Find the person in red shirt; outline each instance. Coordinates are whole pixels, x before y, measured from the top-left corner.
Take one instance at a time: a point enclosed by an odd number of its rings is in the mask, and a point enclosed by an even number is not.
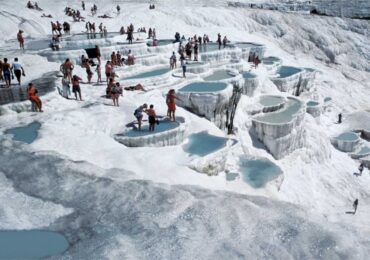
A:
[[[179,100],[181,100],[175,95],[175,91],[174,89],[170,89],[168,93],[166,99],[166,103],[168,107],[168,111],[167,114],[170,118],[170,120],[175,121],[176,121],[175,115],[176,107],[176,99]]]

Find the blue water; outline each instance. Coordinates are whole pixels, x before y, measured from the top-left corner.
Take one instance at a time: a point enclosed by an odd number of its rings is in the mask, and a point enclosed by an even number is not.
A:
[[[40,129],[41,125],[39,122],[34,122],[30,124],[22,127],[20,127],[12,128],[5,131],[5,134],[9,134],[13,135],[13,140],[20,141],[29,144],[31,143],[37,138],[38,134],[38,130]]]
[[[229,74],[230,73],[226,70],[216,70],[210,75],[204,78],[205,81],[215,81],[227,79],[234,77],[233,75]]]
[[[174,40],[167,39],[165,40],[158,40],[158,46],[162,46],[166,45],[173,44],[173,42]],[[147,46],[151,47],[153,42],[152,40],[148,42],[147,45]]]
[[[263,45],[255,43],[249,42],[242,42],[240,43],[235,43],[234,45],[239,48],[244,49],[248,48],[259,47],[263,46]]]
[[[258,75],[249,72],[243,72],[243,74],[242,74],[244,79],[249,79],[258,77],[256,76]]]
[[[345,132],[347,133],[343,133],[336,137],[337,140],[346,141],[355,141],[359,139],[359,137],[356,133],[350,132]]]
[[[262,63],[267,65],[271,65],[275,63],[280,61],[280,59],[276,57],[270,56],[271,57],[267,57],[262,59]]]
[[[68,242],[63,235],[58,233],[49,231],[30,230],[28,231],[0,231],[0,259],[39,259],[44,258],[49,256],[58,255],[62,253],[67,250],[69,246]]]
[[[293,118],[293,114],[294,116],[300,109],[302,105],[301,102],[288,98],[288,100],[283,109],[276,111],[278,112],[268,113],[261,116],[255,117],[256,120],[267,123],[272,123],[277,124],[282,123],[286,123],[290,122]]]
[[[192,83],[183,87],[184,88],[179,89],[180,92],[215,92],[223,90],[227,87],[227,84],[225,83],[213,82],[195,82],[197,83]]]
[[[63,38],[64,41],[75,41],[93,39],[110,38],[120,35],[120,33],[118,32],[108,32],[107,34],[103,34],[99,33],[91,34],[85,33],[75,34],[69,37]]]
[[[281,104],[285,102],[285,99],[283,97],[275,96],[261,96],[260,99],[259,103],[265,107],[276,106]]]
[[[242,176],[243,181],[244,181],[250,185],[255,188],[261,188],[265,186],[268,182],[275,179],[282,174],[282,170],[276,165],[270,161],[264,160],[258,159],[260,160],[251,160],[245,161],[240,164],[240,169]]]
[[[307,101],[307,106],[314,107],[312,106],[317,106],[320,104],[318,102],[314,101],[309,101],[308,103]]]
[[[360,150],[357,152],[356,153],[356,154],[363,155],[370,154],[370,148],[367,146],[362,146]]]
[[[50,39],[42,39],[40,40],[33,40],[28,42],[27,41],[25,45],[26,50],[37,50],[50,49]]]
[[[278,73],[280,78],[285,78],[293,75],[298,73],[302,71],[300,68],[293,67],[289,66],[284,66],[280,67],[277,71],[277,75]]]
[[[177,119],[179,122],[175,122],[170,121],[167,119],[161,120],[159,121],[159,125],[156,124],[155,127],[155,131],[153,132],[149,132],[149,126],[148,124],[142,125],[142,127],[141,131],[140,131],[135,128],[132,129],[122,134],[122,136],[133,137],[137,137],[150,135],[158,133],[163,132],[179,127],[180,123],[178,123],[180,122],[184,122],[180,119],[182,118],[177,118]]]
[[[328,102],[332,100],[332,98],[330,97],[326,97],[324,100],[324,102]]]
[[[206,63],[200,62],[190,62],[192,63],[187,63],[187,67],[194,67],[203,65]]]
[[[218,43],[207,43],[209,44],[204,45],[206,44],[198,45],[199,47],[199,51],[204,53],[214,51],[220,50],[219,49]],[[232,48],[232,46],[230,45],[226,45],[226,48]],[[220,51],[221,50],[224,49],[222,44]]]
[[[189,136],[189,142],[183,145],[183,150],[188,153],[193,155],[204,156],[212,153],[225,147],[228,139],[227,138],[219,137],[211,135],[206,132],[202,132],[194,134],[193,134]]]
[[[161,75],[166,73],[170,71],[170,68],[161,68],[163,69],[158,69],[147,72],[142,73],[137,75],[126,78],[127,79],[134,79],[147,78]]]

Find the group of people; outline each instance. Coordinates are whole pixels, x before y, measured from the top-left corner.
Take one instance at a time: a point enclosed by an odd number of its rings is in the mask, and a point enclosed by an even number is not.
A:
[[[84,19],[86,18],[82,16],[80,11],[78,10],[73,9],[69,7],[66,7],[65,10],[65,14],[68,16],[73,17],[73,21],[78,22],[86,20]]]
[[[148,31],[148,39],[156,39],[156,32],[155,28],[151,28],[151,26]]]
[[[33,5],[31,1],[28,1],[27,4],[27,8],[31,9],[35,9],[39,11],[41,11],[43,10],[39,7],[37,2],[36,1]]]
[[[150,10],[155,9],[155,5],[153,4],[152,3],[149,7]]]
[[[11,85],[11,81],[15,78],[14,77],[16,78],[19,85],[21,85],[21,82],[22,76],[25,77],[25,71],[23,67],[19,61],[17,57],[16,57],[11,65],[6,57],[4,60],[0,60],[0,80],[1,80],[5,81],[5,85],[8,89]]]

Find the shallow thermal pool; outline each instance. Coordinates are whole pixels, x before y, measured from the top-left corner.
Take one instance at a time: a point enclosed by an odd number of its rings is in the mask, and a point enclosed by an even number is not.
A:
[[[277,106],[282,104],[286,101],[284,97],[276,96],[271,96],[267,95],[265,96],[261,96],[259,101],[261,105],[263,105],[265,107]]]
[[[270,123],[275,124],[286,123],[290,122],[293,118],[294,115],[300,110],[302,105],[300,101],[293,99],[289,99],[288,97],[288,100],[285,105],[284,108],[275,112],[264,114],[265,115],[255,117],[254,119],[261,122]]]
[[[76,34],[63,38],[64,41],[75,41],[84,40],[95,39],[110,38],[120,35],[120,33],[118,32],[108,32],[107,34],[99,33],[94,33],[96,34],[90,33],[84,33]]]
[[[294,67],[288,66],[281,66],[277,71],[277,75],[278,73],[280,78],[284,78],[289,77],[302,71],[302,69]]]
[[[38,134],[38,130],[40,129],[41,125],[39,122],[34,122],[32,123],[22,127],[18,127],[9,129],[5,131],[5,134],[9,134],[13,135],[13,140],[19,141],[30,144],[31,143],[37,138]]]
[[[221,91],[225,89],[226,89],[227,85],[226,83],[214,82],[196,82],[185,86],[182,88],[178,90],[181,92],[214,92]]]
[[[69,246],[68,242],[63,235],[56,232],[49,231],[33,230],[26,230],[22,231],[0,231],[0,259],[39,259],[60,254],[67,250]]]
[[[159,124],[155,124],[155,131],[153,132],[149,132],[149,125],[145,123],[145,124],[142,125],[142,128],[140,132],[136,127],[129,130],[121,134],[118,134],[118,136],[133,137],[138,137],[151,135],[163,132],[174,129],[178,127],[179,127],[180,123],[184,122],[183,118],[178,117],[176,118],[177,122],[173,122],[168,119],[159,120]]]
[[[174,44],[174,40],[168,39],[164,39],[162,40],[158,40],[158,46],[162,46],[172,44]],[[151,41],[147,43],[147,46],[151,47],[153,45],[153,41]]]
[[[201,132],[194,134],[190,135],[188,139],[188,143],[184,144],[183,146],[183,150],[188,153],[193,155],[204,156],[212,153],[225,147],[228,140],[227,138],[215,136],[211,135],[206,132]]]
[[[138,74],[139,75],[132,76],[125,79],[131,80],[129,79],[135,79],[148,78],[162,75],[170,71],[172,69],[168,68],[160,68],[162,69],[157,69],[150,71]]]
[[[276,57],[270,56],[271,57],[266,57],[262,59],[262,63],[266,65],[271,65],[280,61],[280,59]]]
[[[211,43],[206,44],[198,45],[199,47],[199,51],[203,53],[208,52],[214,51],[225,49],[222,44],[220,49],[219,48],[219,47],[218,43],[213,42]],[[234,46],[228,45],[226,45],[226,48],[231,48]]]
[[[242,74],[244,79],[253,79],[257,77],[257,75],[249,72],[243,72]]]
[[[308,103],[307,101],[307,106],[312,107],[317,106],[320,104],[318,102],[314,101],[309,101]]]
[[[250,185],[255,188],[259,188],[263,187],[270,181],[275,179],[282,174],[282,170],[276,165],[270,161],[266,160],[259,159],[257,160],[245,160],[240,163],[240,169],[242,176],[243,181],[244,181]]]
[[[357,141],[359,138],[358,134],[357,134],[353,132],[345,132],[347,133],[343,133],[336,137],[337,140],[344,141]]]
[[[239,43],[235,43],[234,45],[239,48],[244,49],[258,47],[264,46],[263,45],[251,42],[241,42]]]
[[[231,78],[235,77],[228,72],[230,71],[224,70],[216,70],[210,75],[204,78],[205,81],[217,81]]]

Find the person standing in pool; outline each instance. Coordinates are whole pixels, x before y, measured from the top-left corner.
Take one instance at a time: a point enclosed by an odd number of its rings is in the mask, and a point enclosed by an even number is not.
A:
[[[182,66],[183,77],[186,78],[186,60],[184,55],[182,54],[180,58],[181,68]]]
[[[226,36],[224,36],[223,41],[223,48],[226,48],[227,42],[228,44],[228,40]]]
[[[219,50],[221,49],[222,42],[221,38],[221,34],[219,33],[218,32],[217,44],[218,42]]]
[[[149,108],[149,109],[146,110],[147,116],[148,114],[149,127],[149,131],[151,132],[155,130],[156,118],[156,114],[154,109],[154,105],[152,103]]]
[[[18,58],[15,58],[11,68],[12,72],[12,75],[14,71],[14,74],[17,80],[19,85],[21,85],[21,77],[22,75],[25,76],[25,72],[23,68],[19,62],[18,63]]]
[[[134,116],[135,116],[138,122],[138,129],[140,132],[142,123],[143,115],[143,111],[144,113],[147,109],[147,105],[146,103],[136,109],[134,112]]]
[[[20,48],[24,50],[24,38],[22,34],[24,33],[22,32],[24,31],[20,30],[19,31],[17,34],[17,39],[19,43],[20,47]]]
[[[176,121],[175,113],[176,109],[176,100],[181,100],[175,95],[175,91],[174,89],[170,89],[166,97],[166,103],[168,107],[167,114],[171,121]]]
[[[11,85],[11,81],[12,77],[15,77],[12,74],[11,70],[11,66],[8,62],[8,59],[6,58],[4,58],[4,62],[2,66],[3,77],[5,81],[6,87],[10,87]]]
[[[194,61],[198,61],[198,56],[199,48],[197,40],[194,45]]]
[[[81,78],[76,75],[75,74],[72,78],[72,91],[75,95],[75,99],[77,100],[77,93],[79,96],[80,101],[82,101],[81,91],[80,84],[80,80],[82,80]]]
[[[33,84],[34,83],[29,83],[27,88],[27,92],[30,100],[32,104],[36,105],[36,109],[37,108],[39,112],[43,112],[42,107],[42,103],[40,99],[37,94],[38,92],[36,88]]]

